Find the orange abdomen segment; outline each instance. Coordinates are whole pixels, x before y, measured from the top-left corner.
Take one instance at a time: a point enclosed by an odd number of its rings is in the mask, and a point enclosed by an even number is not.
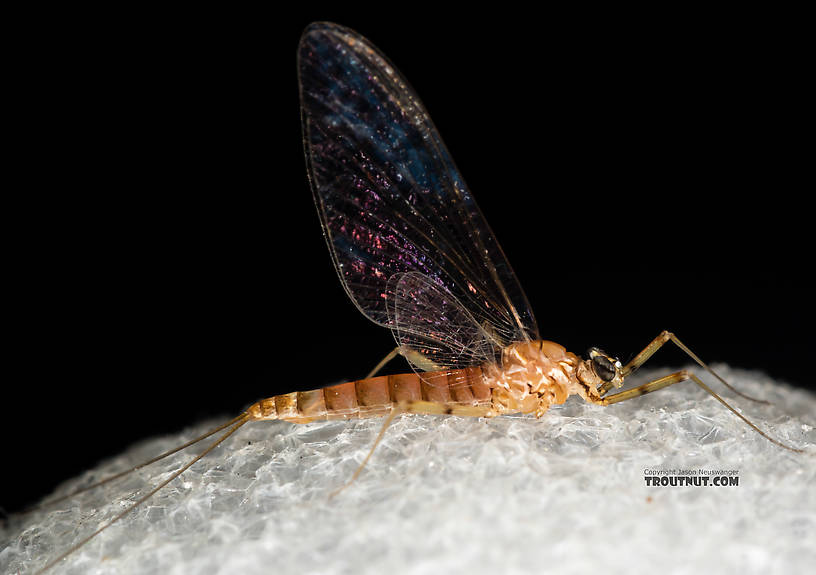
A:
[[[491,403],[491,389],[485,384],[480,366],[462,369],[449,370],[419,374],[414,373],[382,376],[335,385],[316,390],[289,393],[262,400],[250,407],[249,412],[255,419],[280,419],[297,423],[306,423],[314,421],[372,417],[387,415],[396,403],[409,403],[413,401],[427,401],[446,404],[477,405]]]

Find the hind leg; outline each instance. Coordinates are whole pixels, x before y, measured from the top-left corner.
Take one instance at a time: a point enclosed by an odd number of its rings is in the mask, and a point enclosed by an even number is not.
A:
[[[387,429],[399,413],[415,413],[445,415],[453,415],[467,417],[489,417],[494,415],[490,404],[482,405],[466,405],[450,403],[441,403],[425,401],[412,401],[408,402],[402,402],[393,406],[367,455],[348,482],[330,494],[331,499],[354,482],[358,477],[370,459],[377,446],[383,438]]]

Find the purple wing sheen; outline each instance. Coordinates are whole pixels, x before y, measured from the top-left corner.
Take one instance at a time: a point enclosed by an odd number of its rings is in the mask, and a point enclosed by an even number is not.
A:
[[[319,22],[306,28],[299,45],[299,75],[304,137],[310,181],[332,257],[344,287],[362,313],[379,325],[395,329],[395,321],[401,322],[400,333],[423,337],[432,326],[435,334],[450,328],[428,322],[406,320],[405,309],[398,317],[388,311],[395,303],[396,275],[415,272],[424,276],[443,293],[450,293],[473,318],[475,326],[485,327],[495,340],[506,342],[539,337],[533,314],[518,281],[417,96],[387,59],[365,39],[344,27]],[[435,312],[429,308],[423,312],[429,317]]]
[[[500,342],[494,340],[488,326],[481,326],[477,321],[450,292],[424,275],[416,272],[408,272],[394,277],[392,289],[394,305],[389,308],[389,314],[393,319],[395,337],[400,347],[411,351],[402,353],[418,371],[439,371],[448,368],[462,368],[495,360],[502,347]]]

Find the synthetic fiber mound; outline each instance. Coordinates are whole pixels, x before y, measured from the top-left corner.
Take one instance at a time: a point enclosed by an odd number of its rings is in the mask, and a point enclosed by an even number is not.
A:
[[[816,566],[816,397],[763,375],[719,365],[714,368],[745,393],[772,401],[772,407],[742,399],[715,382],[709,384],[753,422],[787,444],[808,451],[798,455],[768,442],[691,382],[605,408],[586,404],[574,396],[539,419],[503,416],[492,420],[406,414],[396,418],[359,479],[332,500],[328,494],[350,478],[378,434],[383,419],[297,425],[280,422],[250,423],[143,505],[52,569],[53,574],[135,574],[188,575],[292,573],[302,574],[575,573],[761,573],[765,575],[803,573]],[[203,449],[208,441],[52,509],[12,519],[0,535],[0,574],[32,573],[105,523]],[[170,437],[148,440],[62,486],[54,497],[129,467],[192,438],[219,423],[211,421]],[[634,384],[669,372],[641,370]],[[675,485],[681,477],[696,478],[697,485]]]

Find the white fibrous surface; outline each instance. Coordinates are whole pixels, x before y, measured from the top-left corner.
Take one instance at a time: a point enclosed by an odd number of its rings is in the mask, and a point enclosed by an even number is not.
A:
[[[713,388],[764,431],[808,453],[796,454],[769,443],[690,381],[607,408],[586,404],[575,396],[541,417],[468,418],[407,414],[396,418],[358,480],[331,500],[328,494],[348,481],[369,450],[384,420],[377,419],[297,425],[283,422],[251,422],[147,502],[52,569],[53,574],[300,574],[577,573],[670,573],[801,574],[816,566],[816,397],[763,375],[719,365],[714,368],[743,392],[772,401],[772,407],[744,400],[704,375]],[[0,574],[32,573],[99,527],[184,464],[211,440],[56,507],[12,520],[1,532]],[[127,468],[190,439],[221,422],[210,421],[175,436],[146,441],[62,486],[55,496]],[[661,470],[692,471],[711,480],[722,472],[738,477],[738,486],[646,486],[646,478]],[[631,378],[636,385],[669,371],[643,370]]]

